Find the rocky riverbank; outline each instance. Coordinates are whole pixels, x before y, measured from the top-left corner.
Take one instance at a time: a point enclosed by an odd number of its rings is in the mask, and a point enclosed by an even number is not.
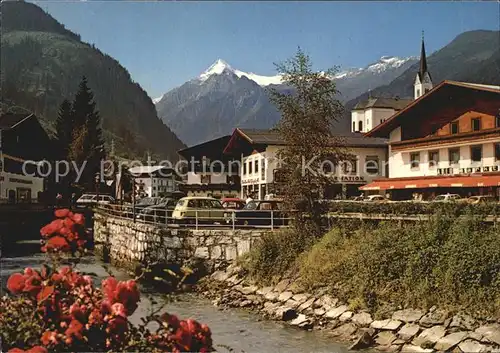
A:
[[[383,317],[375,319],[371,312],[353,310],[345,303],[330,295],[324,290],[319,290],[314,293],[305,293],[289,280],[284,280],[271,287],[258,287],[246,278],[240,267],[231,264],[225,271],[217,271],[200,282],[198,289],[201,293],[213,300],[214,305],[228,307],[241,307],[256,311],[269,319],[286,322],[298,328],[307,330],[318,329],[327,330],[336,340],[352,343],[350,349],[361,349],[371,347],[388,352],[424,352],[443,351],[466,352],[500,352],[500,320],[491,318],[487,319],[477,319],[463,313],[452,314],[434,307],[427,311],[409,308],[401,308],[385,313]]]

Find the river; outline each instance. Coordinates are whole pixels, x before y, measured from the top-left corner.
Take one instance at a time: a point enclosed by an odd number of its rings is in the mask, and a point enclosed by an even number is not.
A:
[[[157,306],[151,305],[151,300],[160,303],[165,303],[164,310],[177,315],[182,318],[193,318],[203,323],[208,324],[212,331],[216,350],[221,352],[228,351],[227,346],[236,352],[329,352],[341,353],[348,352],[346,348],[336,343],[320,331],[309,332],[297,329],[278,323],[260,319],[256,314],[250,313],[242,309],[221,310],[213,305],[206,299],[194,294],[175,295],[169,298],[146,287],[142,287],[140,304],[138,309],[130,319],[136,323],[140,318]],[[19,241],[8,254],[2,254],[0,261],[0,272],[2,295],[4,294],[6,281],[9,275],[15,272],[19,272],[27,266],[39,268],[44,259],[44,255],[38,252],[39,243],[35,241]],[[89,273],[94,277],[98,284],[102,278],[108,277],[108,271],[119,279],[129,279],[127,273],[104,263],[92,256],[88,256],[78,266],[78,270]]]

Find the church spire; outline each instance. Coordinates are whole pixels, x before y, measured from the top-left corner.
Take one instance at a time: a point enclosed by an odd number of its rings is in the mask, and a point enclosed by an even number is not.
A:
[[[424,37],[424,31],[422,31],[421,52],[419,70],[416,76],[414,84],[414,98],[417,99],[432,89],[433,87],[431,76],[428,70],[425,48]]]
[[[423,78],[425,73],[428,72],[427,65],[426,54],[425,49],[424,36],[424,32],[422,29],[421,53],[420,60],[419,76],[422,81]]]

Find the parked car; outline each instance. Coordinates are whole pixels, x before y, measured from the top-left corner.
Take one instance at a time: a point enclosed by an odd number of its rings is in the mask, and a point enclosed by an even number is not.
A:
[[[224,219],[224,209],[220,201],[211,197],[184,197],[178,201],[172,214],[173,223],[190,224],[194,224],[198,221],[198,224],[205,223],[221,223]]]
[[[362,196],[355,196],[351,198],[350,201],[358,202],[360,201],[364,201],[364,197]]]
[[[142,219],[146,221],[158,223],[172,223],[171,219],[173,211],[175,208],[177,200],[170,198],[163,198],[161,202],[155,205],[145,207],[141,210],[137,216],[138,219]]]
[[[224,198],[223,200],[222,198],[222,203],[223,207],[227,210],[238,210],[243,208],[246,204],[247,203],[243,200],[238,198]]]
[[[114,198],[108,195],[87,194],[83,194],[76,202],[77,206],[81,207],[94,205],[97,204],[109,204],[114,202],[115,200]]]
[[[479,204],[484,203],[495,202],[497,201],[495,197],[490,195],[480,195],[478,196],[472,196],[467,199],[467,202],[471,204]]]
[[[388,201],[384,196],[380,195],[369,195],[362,201],[369,202],[384,202]]]
[[[253,225],[268,226],[274,225],[275,226],[288,225],[288,217],[287,213],[283,211],[283,202],[275,200],[254,200],[246,204],[244,208],[240,210],[234,211],[234,221],[236,225],[245,226]],[[232,213],[226,213],[225,217],[228,224],[232,223]]]
[[[458,194],[451,194],[447,193],[449,194],[444,194],[436,196],[433,201],[434,202],[454,202],[461,201],[462,199],[462,197]]]

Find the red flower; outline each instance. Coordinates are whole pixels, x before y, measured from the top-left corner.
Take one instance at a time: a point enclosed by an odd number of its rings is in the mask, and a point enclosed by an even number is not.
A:
[[[52,286],[45,286],[37,295],[37,302],[39,302],[39,303],[49,298],[52,293],[54,292],[54,287]]]
[[[70,218],[65,218],[64,220],[64,224],[68,229],[72,229],[75,224],[75,222]]]
[[[48,240],[46,245],[45,247],[46,251],[52,251],[50,250],[57,251],[69,251],[70,247],[67,241],[64,237],[58,236],[54,236]]]
[[[54,331],[45,331],[42,335],[41,340],[42,344],[46,346],[52,343],[55,344],[57,344],[58,343],[56,334],[58,334]]]
[[[124,282],[119,282],[116,287],[116,292],[115,297],[116,301],[122,303],[125,307],[127,311],[127,315],[131,315],[135,311],[137,307],[137,303],[140,299],[140,294],[136,282],[131,280]]]
[[[58,218],[64,218],[68,216],[70,212],[70,210],[68,209],[59,209],[55,211],[55,216]]]
[[[108,299],[111,303],[114,303],[114,299],[116,287],[118,283],[118,281],[113,277],[108,277],[108,278],[102,281],[102,287],[105,294]]]
[[[121,316],[116,316],[108,322],[108,327],[106,331],[113,334],[120,335],[124,334],[127,330],[127,322],[125,318]]]
[[[24,286],[23,292],[30,293],[31,295],[35,296],[40,292],[41,288],[41,280],[42,280],[39,274],[37,273],[36,273],[28,277],[28,276],[25,275],[25,288]]]
[[[69,325],[68,329],[65,331],[65,335],[69,337],[74,337],[78,339],[82,339],[84,335],[82,335],[84,327],[82,323],[81,323],[77,320],[72,320]]]
[[[35,346],[33,347],[27,351],[25,352],[28,353],[48,353],[47,349],[43,347],[39,346]]]
[[[23,350],[18,348],[13,348],[9,350],[8,353],[24,353],[27,352]]]
[[[85,224],[85,218],[83,214],[73,214],[72,219],[76,224],[83,225]]]
[[[54,234],[59,232],[62,227],[63,229],[64,223],[65,222],[61,219],[56,219],[47,225],[41,228],[40,232],[42,236],[47,237]]]
[[[195,335],[195,334],[199,333],[200,329],[201,329],[200,324],[196,321],[192,319],[189,319],[185,322],[187,323],[188,331],[191,335]]]
[[[7,282],[7,287],[9,291],[13,294],[20,294],[23,290],[25,286],[25,278],[22,274],[18,273],[13,273],[9,278]]]
[[[127,317],[126,312],[126,310],[123,304],[121,303],[116,303],[112,305],[111,309],[111,313],[114,315],[118,316]]]

